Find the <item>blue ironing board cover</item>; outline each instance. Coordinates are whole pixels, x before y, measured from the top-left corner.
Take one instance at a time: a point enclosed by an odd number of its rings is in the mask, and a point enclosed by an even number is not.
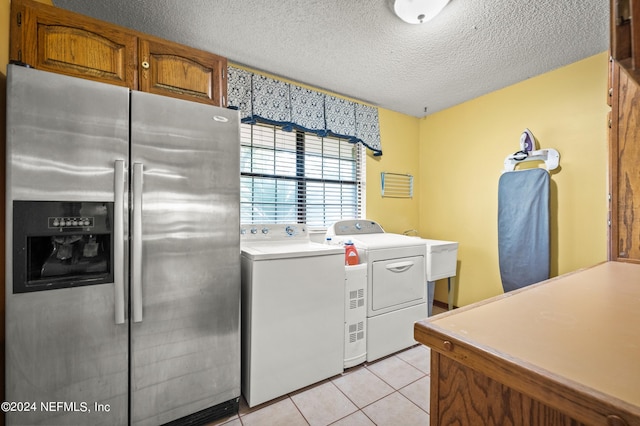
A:
[[[548,279],[550,271],[549,192],[549,174],[545,169],[535,168],[526,170],[506,172],[502,174],[499,180],[498,197],[498,242],[500,271],[504,292],[506,292]]]

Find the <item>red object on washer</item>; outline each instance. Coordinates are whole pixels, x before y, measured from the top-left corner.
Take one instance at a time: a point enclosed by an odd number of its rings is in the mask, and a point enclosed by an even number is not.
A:
[[[359,264],[359,256],[356,248],[354,244],[350,241],[349,241],[345,243],[345,264],[348,265],[355,265]]]

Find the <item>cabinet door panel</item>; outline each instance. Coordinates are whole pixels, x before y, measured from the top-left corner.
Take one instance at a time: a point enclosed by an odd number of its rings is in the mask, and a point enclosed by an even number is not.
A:
[[[226,59],[215,55],[166,41],[153,39],[139,39],[139,71],[140,75],[139,88],[142,91],[220,106],[226,106],[226,83],[225,79],[226,65]]]
[[[11,35],[19,40],[11,43],[11,59],[20,61],[38,69],[85,78],[131,88],[136,88],[136,73],[134,68],[136,64],[136,36],[121,29],[94,19],[60,9],[53,8],[33,2],[23,2],[26,7],[17,7],[18,2],[11,2],[17,4],[11,18],[21,23]]]
[[[613,176],[614,184],[614,209],[612,213],[617,226],[611,228],[615,233],[612,237],[612,252],[613,260],[623,260],[640,261],[640,171],[638,167],[640,159],[640,120],[640,87],[629,75],[627,70],[621,69],[619,73],[617,117],[613,117],[617,122],[617,137],[615,150],[612,154],[616,163]]]
[[[485,425],[533,425],[556,426],[586,426],[567,414],[495,380],[479,371],[457,362],[443,355],[431,353],[431,359],[437,363],[436,370],[432,366],[431,414],[431,425],[455,424],[464,426]]]

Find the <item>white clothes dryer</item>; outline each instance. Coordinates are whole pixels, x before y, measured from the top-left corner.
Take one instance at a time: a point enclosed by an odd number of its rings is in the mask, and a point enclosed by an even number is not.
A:
[[[250,408],[260,404],[343,372],[344,360],[344,327],[345,281],[344,248],[311,242],[305,225],[298,224],[282,225],[269,224],[265,225],[249,225],[241,227],[242,315],[241,321],[242,339],[242,392]]]
[[[358,251],[361,263],[367,263],[367,361],[372,361],[411,346],[417,343],[414,339],[414,323],[428,316],[426,277],[426,246],[422,240],[398,234],[386,233],[377,222],[366,220],[346,220],[337,222],[328,229],[326,236],[332,244],[341,246],[350,239]]]

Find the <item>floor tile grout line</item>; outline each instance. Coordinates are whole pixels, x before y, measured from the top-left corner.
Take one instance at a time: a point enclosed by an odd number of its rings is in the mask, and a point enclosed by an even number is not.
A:
[[[397,358],[398,358],[409,365],[416,369],[425,375],[430,377],[430,371],[428,372],[426,372],[417,366],[406,360],[396,354]],[[414,348],[420,347],[421,346],[415,346]],[[412,349],[409,350],[412,350],[413,348]]]
[[[409,398],[400,392],[400,390],[395,390],[395,388],[393,392],[378,399],[366,405],[361,408],[359,408],[355,411],[346,415],[339,419],[327,425],[328,426],[332,425],[342,420],[343,420],[359,411],[360,412],[375,425],[377,425],[373,419],[369,416],[367,414],[364,410],[365,408],[369,407],[382,400],[389,397],[395,393],[397,393],[400,397],[405,399],[409,402],[415,406],[421,411],[429,415],[429,412],[426,411],[414,402]]]
[[[401,395],[414,405],[419,409],[424,412],[430,415],[430,413],[422,408],[422,407],[415,402],[410,398],[403,394],[398,389],[398,393]]]
[[[428,373],[419,368],[415,365],[399,356],[400,353],[406,352],[422,346],[416,343],[412,348],[408,348],[403,351],[395,353],[377,360],[371,363],[365,362],[350,369],[350,373],[365,369],[392,389],[392,392],[377,399],[361,407],[360,407],[333,382],[333,381],[346,376],[342,374],[337,375],[306,387],[308,391],[325,383],[330,383],[352,404],[356,407],[356,410],[331,423],[333,424],[360,411],[366,418],[375,423],[364,411],[364,409],[396,393],[400,396],[408,401],[427,414],[429,413],[400,391],[426,377],[430,377],[430,372]],[[404,363],[418,371],[422,376],[398,388],[394,386],[370,368],[378,363],[391,358],[397,358]],[[285,397],[274,403],[280,402],[289,399],[306,423],[310,426],[310,422],[292,398],[292,396],[300,392],[287,393]],[[229,419],[220,426],[235,420],[237,418],[242,426],[246,423],[241,418],[245,415],[257,412],[273,404],[268,404],[263,407],[254,411],[250,411],[242,415],[239,413]]]
[[[331,380],[331,382],[338,391],[344,395],[357,409],[357,411],[361,409],[355,401],[354,401],[344,392],[332,381],[334,380]],[[350,415],[354,413],[349,414]],[[345,417],[347,417],[346,415]]]
[[[377,374],[372,370],[365,367],[366,368],[373,374],[381,380],[386,384],[396,391],[398,391],[403,388],[429,375],[407,362],[398,357],[397,358],[401,360],[421,373],[423,376],[405,385],[400,388],[397,388],[393,385]],[[388,359],[392,357],[387,358]]]
[[[369,403],[362,407],[360,407],[343,392],[333,381],[336,378],[332,378],[330,381],[344,396],[358,408],[358,411],[362,411],[366,415],[363,409],[395,393],[399,393],[403,397],[415,405],[422,411],[427,412],[409,398],[400,392],[403,389],[418,381],[430,376],[430,374],[425,372],[414,365],[398,356],[397,353],[370,364],[365,363],[357,369],[352,372],[354,372],[364,368],[392,389],[394,391]],[[374,365],[378,362],[393,358],[395,357],[420,372],[422,376],[410,382],[399,388],[395,387],[368,367]],[[414,348],[420,347],[419,345],[415,345]],[[335,376],[338,377],[345,377],[343,376]],[[407,350],[414,349],[412,348]],[[352,413],[348,415],[354,414]]]
[[[288,395],[288,400],[289,398],[296,409],[300,414],[304,420],[307,424],[307,425],[311,425],[310,421],[307,418],[295,402],[291,395]]]
[[[400,392],[400,390],[396,391],[400,396],[404,398],[423,412],[425,412],[426,414],[430,414],[412,400],[408,397]]]
[[[331,382],[357,409],[357,411],[363,411],[363,414],[367,415],[363,410],[368,407],[395,393],[399,393],[402,397],[408,400],[422,410],[427,412],[419,406],[409,398],[400,392],[401,390],[418,381],[423,379],[429,375],[425,375],[417,379],[398,389],[395,388],[373,372],[371,370],[370,373],[375,375],[379,379],[393,390],[391,393],[384,395],[365,405],[360,407],[333,382],[333,379]],[[347,417],[353,413],[347,415],[342,418]]]
[[[347,395],[335,384],[332,379],[331,383],[357,408],[357,410],[335,421],[330,424],[333,424],[341,420],[354,414],[359,411],[369,419],[375,426],[375,422],[362,410],[367,407],[393,394],[396,390],[385,382],[384,383],[391,387],[394,391],[375,400],[361,407]],[[367,368],[363,365],[360,369],[364,369]]]
[[[372,424],[376,425],[376,424],[373,419],[370,418],[363,410],[364,409],[359,408],[359,409],[333,422],[326,426],[330,426],[335,424],[355,414],[355,413],[360,412],[368,419],[372,422]]]
[[[328,424],[335,423],[357,412],[357,411],[361,411],[360,407],[353,401],[333,382],[334,378],[332,378],[325,382],[321,384],[330,383],[357,409],[348,414]],[[307,423],[307,424],[311,425],[310,421],[309,421],[290,395],[289,394],[289,398],[303,417]],[[334,377],[339,379],[339,375]],[[315,388],[314,386],[308,390]]]

